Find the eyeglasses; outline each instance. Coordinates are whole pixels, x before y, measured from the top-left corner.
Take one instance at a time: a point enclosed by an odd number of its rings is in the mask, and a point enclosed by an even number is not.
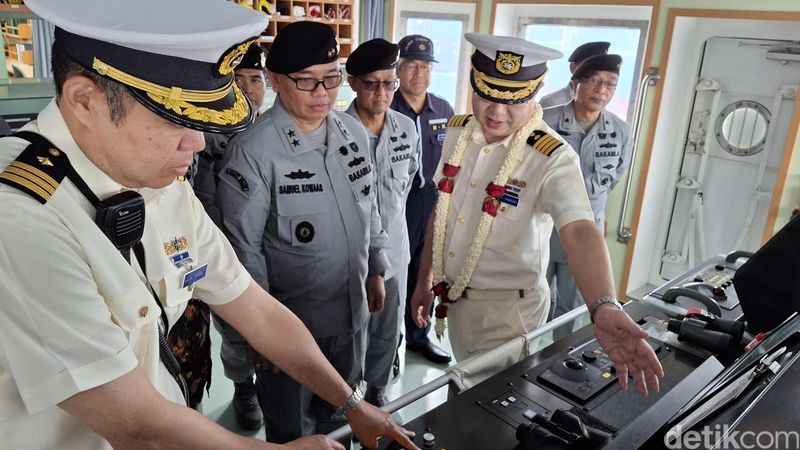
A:
[[[320,79],[314,78],[294,78],[288,75],[284,75],[296,84],[298,90],[311,92],[316,90],[317,86],[322,85],[325,90],[330,90],[335,88],[342,84],[343,76],[340,70],[337,75],[325,77]]]
[[[376,91],[380,88],[386,91],[394,91],[398,88],[399,84],[399,80],[397,79],[386,81],[380,81],[364,80],[360,78],[356,77],[357,80],[361,83],[366,91]]]
[[[617,86],[617,81],[606,81],[596,77],[583,78],[586,83],[593,87],[597,87],[602,86],[606,87],[609,91],[614,91]]]
[[[401,68],[404,68],[410,71],[414,72],[418,71],[425,72],[429,72],[432,68],[432,64],[429,62],[425,62],[423,63],[408,63],[402,64]]]

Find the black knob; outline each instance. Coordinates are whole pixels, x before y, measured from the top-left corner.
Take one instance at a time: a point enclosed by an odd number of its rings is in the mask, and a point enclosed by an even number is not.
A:
[[[702,277],[698,276],[697,276],[692,280],[695,282],[702,282],[704,281]]]
[[[723,271],[725,268],[725,266],[720,264],[718,264],[714,266],[717,271]]]
[[[592,352],[587,350],[582,353],[582,358],[587,362],[592,363],[596,361],[597,359],[597,355],[596,355]]]
[[[585,365],[584,363],[579,360],[570,358],[564,361],[564,366],[572,370],[584,370],[586,366]]]

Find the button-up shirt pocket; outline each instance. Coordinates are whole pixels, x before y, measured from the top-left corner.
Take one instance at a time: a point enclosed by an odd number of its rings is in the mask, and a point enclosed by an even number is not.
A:
[[[527,207],[527,203],[522,195],[524,190],[516,195],[504,195],[504,200],[500,202],[497,208],[497,214],[492,225],[492,229],[485,245],[490,248],[503,249],[513,248],[514,246],[518,245],[519,235],[522,226],[521,219],[525,214]]]
[[[588,192],[590,199],[596,199],[606,194],[615,182],[617,177],[617,168],[620,163],[619,146],[609,150],[601,149],[595,150],[593,155],[594,167]]]
[[[324,221],[331,205],[335,200],[326,195],[312,194],[302,194],[294,196],[279,194],[277,199],[278,227],[279,242],[289,251],[304,254],[313,253],[326,239],[325,233],[326,227]]]
[[[160,317],[160,309],[153,296],[145,285],[142,283],[124,293],[118,296],[106,295],[105,300],[108,307],[112,314],[113,319],[125,332],[130,333],[135,330],[155,321]]]

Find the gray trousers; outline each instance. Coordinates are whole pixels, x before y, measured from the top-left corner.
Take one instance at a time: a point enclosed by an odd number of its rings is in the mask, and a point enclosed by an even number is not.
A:
[[[546,275],[550,290],[550,298],[551,304],[549,321],[556,318],[584,304],[583,298],[577,288],[575,280],[571,273],[567,263],[554,261],[551,260],[548,265]],[[574,331],[586,325],[580,319],[576,319],[571,326],[567,324],[553,331],[553,337],[554,341],[558,340],[569,335]]]
[[[407,274],[405,270],[385,281],[385,288],[386,296],[383,310],[370,315],[368,327],[368,341],[366,353],[364,378],[368,387],[384,389],[390,381],[392,366],[397,350],[406,296],[406,282]]]
[[[256,372],[256,387],[259,401],[264,416],[267,442],[285,443],[298,438],[314,434],[326,434],[342,426],[347,423],[344,415],[335,412],[339,405],[333,406],[294,380],[282,371],[276,374],[270,370],[258,368]],[[366,344],[367,326],[353,333],[315,340],[323,354],[342,377],[350,385],[355,385],[361,382]]]
[[[214,326],[221,336],[222,340],[221,344],[220,355],[224,370],[224,375],[235,383],[243,383],[251,380],[255,372],[253,358],[247,342],[234,328],[212,312]]]

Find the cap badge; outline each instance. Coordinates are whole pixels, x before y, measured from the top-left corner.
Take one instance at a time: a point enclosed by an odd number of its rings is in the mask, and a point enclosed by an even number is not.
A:
[[[418,46],[419,50],[422,51],[426,51],[427,47],[425,43],[424,42],[420,42]]]
[[[339,54],[340,50],[340,46],[338,42],[337,42],[335,46],[330,49],[329,50],[327,54],[328,57],[331,58]]]
[[[524,56],[510,52],[506,53],[501,52],[497,52],[497,55],[495,59],[495,66],[498,72],[507,75],[512,75],[517,73],[520,70],[523,57]]]
[[[223,77],[229,75],[241,61],[243,57],[250,45],[257,45],[254,40],[249,40],[242,43],[234,45],[225,52],[218,63],[216,68],[218,73]]]

